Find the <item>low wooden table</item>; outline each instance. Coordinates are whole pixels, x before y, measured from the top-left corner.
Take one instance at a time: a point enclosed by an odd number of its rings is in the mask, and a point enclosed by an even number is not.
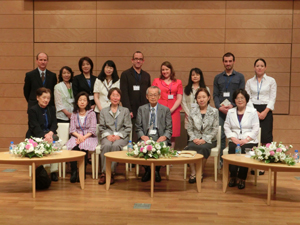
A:
[[[246,158],[245,154],[239,155],[231,154],[227,154],[229,155],[224,155],[222,156],[223,160],[223,192],[226,192],[228,186],[229,170],[229,164],[257,169],[265,170],[268,171],[268,182],[267,201],[267,205],[270,205],[271,201],[272,176],[272,172],[274,172],[274,180],[273,193],[276,194],[277,174],[277,172],[300,172],[300,165],[299,163],[294,166],[289,166],[285,164],[281,163],[266,163],[250,158]]]
[[[35,198],[36,188],[36,167],[40,165],[47,164],[72,161],[78,161],[80,183],[81,189],[84,189],[84,168],[85,164],[84,162],[85,152],[77,151],[63,150],[60,152],[56,152],[49,155],[47,155],[41,158],[36,157],[32,158],[16,156],[17,155],[12,155],[7,152],[0,152],[0,164],[6,164],[27,165],[31,165],[32,167],[32,197]]]
[[[116,162],[129,163],[143,165],[151,166],[151,198],[153,197],[154,189],[154,184],[155,166],[160,166],[165,165],[176,164],[195,163],[196,165],[196,175],[197,191],[200,192],[201,190],[201,183],[202,167],[202,163],[203,155],[197,154],[195,157],[191,158],[176,157],[168,158],[153,159],[153,158],[145,160],[144,158],[137,158],[129,156],[126,155],[127,151],[119,151],[115,152],[109,152],[104,154],[106,157],[106,190],[109,190],[111,177],[111,163],[112,161]]]

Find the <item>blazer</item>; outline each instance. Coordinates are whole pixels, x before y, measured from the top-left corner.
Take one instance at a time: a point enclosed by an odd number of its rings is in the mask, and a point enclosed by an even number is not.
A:
[[[103,108],[100,112],[100,121],[99,130],[101,134],[101,140],[109,135],[113,135],[115,131],[116,133],[117,131],[117,135],[126,140],[130,138],[129,137],[132,127],[131,119],[129,110],[127,108],[120,106],[119,107],[116,114],[116,118],[114,118],[114,116],[111,110],[110,105],[109,107]]]
[[[164,136],[166,136],[168,144],[171,144],[170,140],[172,136],[172,120],[171,113],[169,108],[158,103],[157,110],[157,123],[158,135],[159,137]],[[139,142],[142,136],[147,136],[147,132],[149,128],[150,112],[150,105],[149,103],[139,107],[137,115],[136,122],[135,127],[136,125],[136,131]]]
[[[49,103],[49,105],[54,106],[54,97],[53,93],[54,91],[54,87],[57,83],[57,79],[56,74],[52,72],[47,69],[46,72],[45,81],[45,85],[43,86],[43,85],[38,68],[36,68],[36,69],[25,74],[25,81],[23,89],[24,96],[26,100],[28,103],[28,110],[37,103],[36,95],[36,91],[39,87],[45,87],[51,90],[52,94],[51,95],[51,99]]]
[[[74,105],[73,107],[74,97],[72,92],[72,97],[71,97],[65,84],[63,83],[65,82],[61,82],[57,84],[56,84],[54,88],[54,94],[56,111],[56,115],[57,119],[68,121],[69,119],[64,113],[62,110],[65,109],[69,112],[72,113],[73,111]],[[70,85],[72,86],[71,82]]]
[[[92,75],[90,75],[91,85],[91,89],[89,86],[84,75],[82,74],[74,76],[72,83],[72,88],[74,97],[76,98],[76,95],[82,91],[84,91],[88,93],[88,95],[93,97],[94,83],[95,85],[96,80],[96,76]],[[90,100],[92,106],[93,105],[95,104],[94,100]]]
[[[141,79],[137,82],[135,75],[135,71],[133,67],[131,67],[131,68],[125,71],[121,74],[120,83],[120,88],[122,92],[122,97],[121,101],[123,106],[129,109],[129,111],[133,113],[134,118],[137,116],[137,112],[139,107],[147,103],[148,103],[148,101],[146,97],[146,92],[147,88],[151,86],[151,79],[149,74],[145,71],[141,70]],[[138,91],[134,91],[133,88],[134,85],[140,85],[140,90]]]
[[[210,144],[214,141],[216,141],[216,137],[218,132],[219,122],[219,114],[217,108],[212,108],[209,104],[205,115],[203,120],[202,118],[199,106],[191,109],[191,112],[188,119],[189,122],[187,132],[190,137],[189,141],[193,141],[195,139],[202,139],[208,143],[210,143]],[[202,125],[203,126],[203,130],[201,130]]]
[[[257,138],[259,131],[259,117],[258,117],[256,109],[248,106],[246,106],[246,109],[242,118],[241,123],[241,128],[237,117],[237,108],[235,107],[229,110],[228,111],[224,125],[224,131],[227,138],[231,141],[230,138],[233,137],[240,139],[244,139],[248,137],[248,136],[252,138],[253,140],[248,143],[258,143],[258,139]],[[240,131],[242,131],[242,134],[240,134]]]
[[[45,133],[44,130],[44,118],[42,108],[37,104],[36,104],[28,110],[28,130],[26,134],[26,138],[35,137],[44,138]],[[57,134],[56,129],[57,131],[58,125],[57,127],[56,111],[54,106],[49,106],[49,105],[45,108],[47,109],[48,127],[49,131],[51,131],[55,134]]]

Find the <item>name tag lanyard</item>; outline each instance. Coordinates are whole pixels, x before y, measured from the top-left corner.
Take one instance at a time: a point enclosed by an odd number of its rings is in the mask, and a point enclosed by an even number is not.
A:
[[[79,113],[78,112],[77,117],[79,126],[83,133],[84,135],[84,130],[81,126],[79,117]],[[86,128],[87,114],[85,117],[84,128]]]
[[[111,84],[109,87],[107,86],[106,85],[103,81],[104,88],[105,87],[108,93],[111,88],[113,84],[111,80]]]
[[[169,88],[163,84],[162,80],[161,83],[161,85],[169,90],[169,94],[172,95],[171,92],[173,82],[171,82],[170,87],[171,88]]]
[[[259,83],[257,78],[257,100],[259,100],[259,96],[262,86],[263,80],[261,80],[261,83],[259,88]]]
[[[46,74],[44,80],[42,83],[43,83],[43,87],[45,87],[46,78]]]

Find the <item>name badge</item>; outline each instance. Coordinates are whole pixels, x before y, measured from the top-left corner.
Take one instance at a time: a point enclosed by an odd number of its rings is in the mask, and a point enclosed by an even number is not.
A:
[[[191,108],[193,108],[197,107],[198,104],[196,103],[192,103],[191,106]]]
[[[118,132],[114,132],[114,135],[118,135]]]
[[[93,95],[89,95],[89,100],[94,100],[94,96]]]
[[[138,85],[133,85],[133,90],[135,91],[139,91],[140,90],[140,86]]]
[[[174,96],[172,95],[168,95],[168,99],[174,99]]]
[[[149,135],[155,135],[157,132],[157,130],[150,129],[149,131]]]
[[[223,97],[230,97],[230,92],[223,92]]]
[[[73,103],[74,101],[74,99],[68,99],[69,104],[70,103]]]

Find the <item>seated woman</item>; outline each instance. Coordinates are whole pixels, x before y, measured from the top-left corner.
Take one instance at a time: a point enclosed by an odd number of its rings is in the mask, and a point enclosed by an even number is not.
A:
[[[35,137],[43,138],[49,143],[59,140],[56,134],[57,126],[56,111],[54,106],[50,106],[48,105],[50,101],[51,97],[51,90],[44,87],[40,87],[42,88],[37,89],[36,94],[38,103],[30,108],[28,111],[28,130],[26,134],[26,138]],[[58,171],[58,163],[50,164],[51,180],[58,181],[58,177],[56,172]]]
[[[202,165],[203,171],[207,160],[211,152],[211,148],[216,147],[216,138],[218,130],[219,124],[219,115],[217,109],[213,108],[209,105],[210,99],[210,95],[209,91],[205,88],[199,88],[195,95],[195,98],[197,102],[198,106],[191,109],[188,119],[188,127],[187,131],[189,136],[188,145],[185,149],[198,151],[196,152],[204,156]],[[191,174],[189,179],[189,183],[195,183],[196,179],[195,164],[190,164]]]
[[[123,147],[127,145],[129,140],[129,136],[132,128],[130,113],[128,109],[119,105],[121,97],[121,90],[118,88],[113,88],[109,90],[108,95],[107,96],[111,103],[110,107],[103,108],[100,112],[100,124],[99,128],[101,133],[101,173],[99,181],[101,185],[106,183],[106,176],[105,172],[106,166],[106,159],[104,155],[107,152],[116,151],[120,151]],[[114,176],[113,174],[117,165],[116,162],[112,162],[111,184],[115,183],[114,182]]]
[[[245,154],[245,148],[251,148],[257,145],[258,141],[257,138],[259,131],[259,120],[258,115],[256,109],[247,105],[249,100],[249,96],[247,92],[243,89],[237,89],[233,94],[233,99],[236,105],[236,106],[228,111],[224,125],[225,136],[229,139],[229,154],[235,154],[235,149],[238,143],[240,145],[242,150],[242,154]],[[245,188],[245,181],[247,177],[248,168],[244,167],[240,167],[233,165],[229,166],[231,180],[228,185],[230,187],[236,186],[237,178],[239,178],[238,184],[238,188],[241,189]]]
[[[96,125],[97,125],[95,112],[91,108],[89,96],[86,92],[80,92],[75,98],[74,110],[72,116],[71,115],[69,134],[70,132],[71,137],[66,144],[68,150],[86,151],[85,164],[85,168],[88,160],[88,151],[95,151],[96,147],[98,143],[98,139],[96,133]],[[71,162],[71,175],[70,182],[73,183],[77,181],[77,161],[73,161],[75,162]]]

